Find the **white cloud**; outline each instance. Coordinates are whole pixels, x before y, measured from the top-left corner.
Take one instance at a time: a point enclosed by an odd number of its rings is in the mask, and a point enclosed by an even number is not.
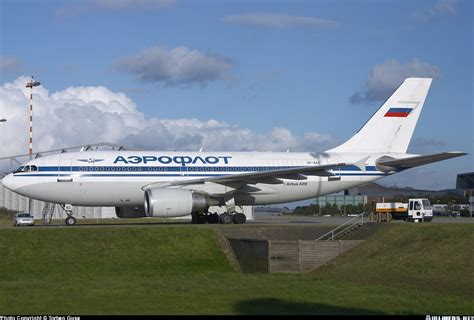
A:
[[[413,17],[418,20],[427,21],[435,19],[446,16],[451,16],[456,14],[457,10],[457,0],[437,0],[432,6],[417,11],[413,13]]]
[[[375,65],[370,72],[366,85],[362,90],[355,93],[349,98],[352,103],[362,103],[378,101],[382,101],[388,98],[398,86],[402,83],[405,78],[412,77],[425,77],[440,78],[440,70],[437,66],[431,65],[418,59],[415,59],[410,62],[404,64],[396,60],[388,60],[381,64]]]
[[[20,59],[15,56],[11,55],[1,55],[0,53],[0,72],[17,72],[21,70],[22,63]]]
[[[73,87],[51,94],[44,86],[34,87],[33,102],[34,136],[34,150],[47,150],[53,148],[102,141],[117,141],[129,134],[137,132],[137,127],[145,120],[143,114],[137,110],[136,106],[125,94],[112,92],[104,87]],[[0,117],[6,118],[7,122],[1,124],[0,144],[2,148],[0,152],[1,156],[27,153],[28,143],[29,98],[30,90],[24,86],[30,79],[24,76],[17,78],[13,83],[4,83],[0,88]]]
[[[224,21],[254,26],[274,28],[289,28],[293,27],[316,28],[320,28],[333,27],[337,25],[336,21],[314,17],[298,16],[286,14],[270,13],[247,13],[244,14],[225,16]]]
[[[61,91],[50,93],[43,85],[34,89],[33,101],[34,115],[34,151],[41,151],[104,141],[120,143],[146,149],[163,150],[199,150],[200,146],[207,150],[229,150],[286,151],[322,151],[333,146],[338,142],[329,135],[317,133],[307,133],[302,136],[295,135],[287,128],[277,128],[265,133],[256,133],[249,129],[215,120],[146,118],[131,99],[122,93],[112,91],[103,86],[93,87],[71,87]],[[29,90],[24,85],[31,79],[23,76],[10,83],[4,83],[0,88],[0,118],[7,118],[7,122],[0,123],[0,157],[28,153],[28,120]]]
[[[117,70],[124,71],[136,75],[141,81],[156,82],[161,82],[167,85],[181,85],[198,84],[203,85],[209,82],[228,78],[231,69],[234,65],[229,58],[211,54],[204,54],[197,50],[192,50],[182,46],[171,49],[164,46],[155,46],[141,51],[134,56],[117,61],[114,65]]]
[[[328,135],[315,133],[298,136],[293,135],[290,130],[283,128],[275,128],[270,132],[258,134],[249,129],[213,120],[206,121],[202,121],[195,119],[179,119],[175,120],[158,120],[153,124],[148,126],[138,133],[130,135],[123,139],[123,143],[127,145],[131,145],[145,149],[186,150],[197,150],[202,146],[207,150],[238,151],[285,151],[289,149],[292,151],[322,151],[337,143],[335,139]]]

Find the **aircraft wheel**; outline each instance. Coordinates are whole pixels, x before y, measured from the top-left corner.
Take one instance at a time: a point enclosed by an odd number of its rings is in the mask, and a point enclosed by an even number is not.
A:
[[[242,213],[237,213],[235,214],[234,214],[233,218],[233,222],[236,224],[242,224],[246,222],[246,216]]]
[[[207,215],[201,214],[203,215],[198,215],[197,218],[197,224],[204,224],[208,222],[208,215]]]
[[[72,216],[68,216],[65,220],[65,224],[68,226],[74,226],[76,223],[76,219]]]
[[[219,220],[221,224],[229,224],[233,222],[233,218],[232,215],[228,214],[229,213],[225,213],[220,215]]]
[[[208,220],[210,224],[215,224],[219,223],[219,215],[217,213],[213,213],[208,216]]]

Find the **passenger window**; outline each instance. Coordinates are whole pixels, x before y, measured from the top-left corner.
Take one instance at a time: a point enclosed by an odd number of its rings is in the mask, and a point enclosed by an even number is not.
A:
[[[419,201],[415,202],[415,210],[420,210],[421,208],[421,206],[419,202],[417,202]]]
[[[413,210],[413,201],[410,201],[410,210]]]

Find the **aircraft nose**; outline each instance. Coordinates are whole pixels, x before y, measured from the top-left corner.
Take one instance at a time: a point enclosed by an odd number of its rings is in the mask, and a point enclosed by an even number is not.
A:
[[[13,174],[10,173],[2,179],[2,185],[6,187],[8,189],[12,191],[13,191],[14,187],[14,179]]]

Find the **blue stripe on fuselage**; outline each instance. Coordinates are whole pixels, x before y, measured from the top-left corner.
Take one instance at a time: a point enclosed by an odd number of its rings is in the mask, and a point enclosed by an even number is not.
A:
[[[132,173],[123,174],[117,173],[118,174],[110,173],[98,173],[96,174],[81,174],[80,177],[199,177],[222,176],[232,176],[232,174],[217,174],[213,173],[191,174],[175,174],[171,173],[167,174],[162,174]],[[76,176],[71,174],[59,174],[28,174],[14,175],[17,177],[56,177],[60,176],[63,177],[72,176]],[[335,173],[335,176],[385,176],[389,174],[385,173],[341,173]]]
[[[38,168],[39,172],[53,171],[54,172],[108,172],[144,172],[184,172],[182,171],[191,172],[237,172],[257,172],[288,169],[299,168],[302,166],[220,166],[71,166],[43,166]],[[334,170],[332,172],[343,171],[362,171],[358,166],[345,166]],[[366,166],[366,171],[378,171],[375,166]]]
[[[299,168],[299,166],[242,166],[238,167],[210,166],[201,166],[197,167],[191,166],[100,166],[43,166],[38,168],[38,173],[21,172],[14,174],[16,177],[27,176],[43,177],[62,176],[70,176],[72,172],[77,175],[77,173],[84,177],[195,177],[218,176],[231,175],[230,172],[244,172],[248,173],[255,172],[263,172],[286,169]],[[389,174],[379,172],[375,166],[367,166],[364,173],[356,166],[347,166],[331,170],[336,176],[384,176]]]

